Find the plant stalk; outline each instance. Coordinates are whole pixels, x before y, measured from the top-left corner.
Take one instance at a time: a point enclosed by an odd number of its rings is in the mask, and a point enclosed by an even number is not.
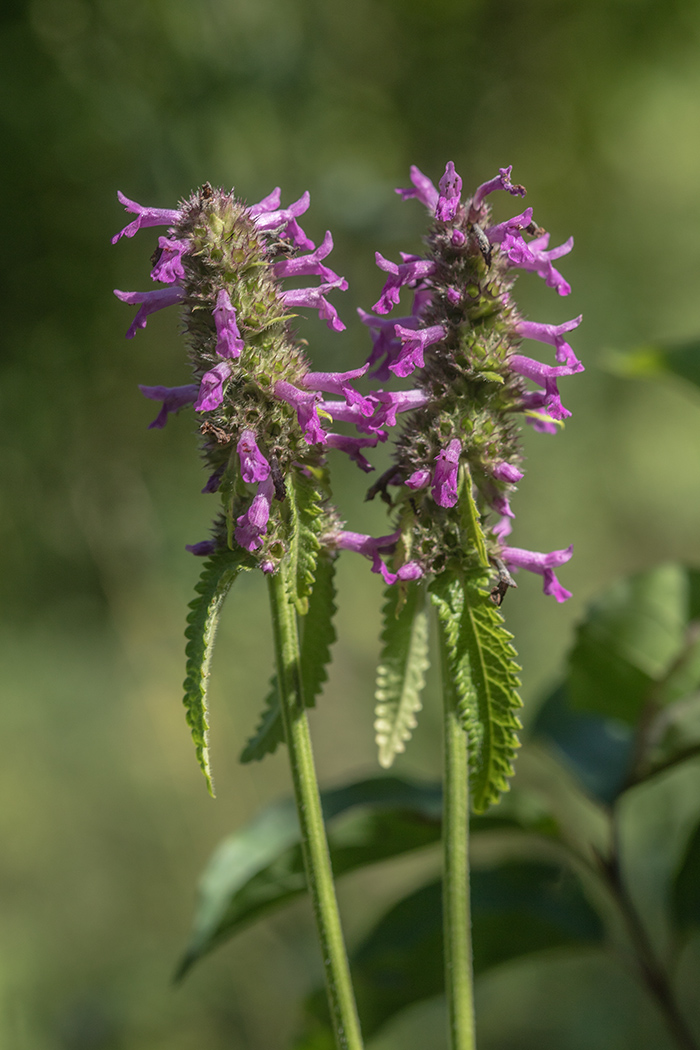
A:
[[[444,628],[440,622],[439,627],[444,712],[443,887],[443,914],[445,981],[450,1031],[450,1050],[476,1050],[474,1009],[468,845],[469,819],[468,740],[459,718]]]
[[[300,828],[306,880],[313,907],[322,956],[330,1012],[338,1050],[362,1050],[362,1040],[338,908],[307,719],[303,697],[297,617],[295,607],[288,602],[285,583],[287,568],[283,563],[278,573],[268,579],[282,719],[289,756],[296,804]]]

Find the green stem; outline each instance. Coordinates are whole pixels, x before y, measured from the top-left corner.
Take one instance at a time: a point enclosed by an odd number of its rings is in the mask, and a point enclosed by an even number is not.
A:
[[[468,740],[458,715],[457,700],[452,678],[447,641],[441,621],[439,627],[444,706],[443,898],[443,911],[445,982],[449,1016],[451,1050],[475,1050],[476,1044],[474,1014],[468,846],[469,816],[468,767]]]
[[[314,764],[309,730],[303,699],[299,643],[296,611],[288,601],[285,584],[286,567],[283,563],[278,573],[268,579],[282,718],[288,749],[301,836],[307,885],[314,911],[324,967],[329,1006],[338,1050],[362,1050],[362,1040],[342,932]]]

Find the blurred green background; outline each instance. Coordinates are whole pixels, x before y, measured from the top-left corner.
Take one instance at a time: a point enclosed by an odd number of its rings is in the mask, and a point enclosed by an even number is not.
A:
[[[574,291],[564,300],[527,274],[516,289],[524,314],[556,323],[584,313],[574,344],[588,370],[561,390],[575,417],[556,438],[526,433],[527,475],[516,500],[516,543],[543,551],[575,544],[575,558],[560,576],[576,597],[563,608],[542,596],[539,579],[523,579],[504,610],[522,658],[527,719],[555,675],[584,602],[615,576],[671,558],[700,561],[700,411],[683,389],[615,379],[599,367],[607,351],[661,336],[682,338],[700,332],[700,6],[696,0],[430,0],[5,0],[0,15],[3,318],[0,388],[3,471],[0,636],[4,688],[0,807],[0,1045],[15,1050],[282,1050],[296,1028],[298,999],[321,974],[305,903],[255,928],[209,959],[175,991],[168,982],[188,930],[197,875],[219,839],[288,787],[284,754],[252,767],[237,766],[237,756],[255,722],[272,663],[263,580],[244,578],[227,609],[215,662],[212,692],[213,760],[219,798],[210,800],[195,762],[180,703],[184,614],[200,566],[183,548],[205,537],[216,498],[204,496],[191,419],[183,413],[162,432],[145,429],[155,412],[135,384],[184,384],[188,373],[174,315],[157,315],[132,343],[123,339],[133,312],[113,299],[112,288],[145,289],[156,231],[109,246],[124,221],[116,189],[141,202],[168,207],[207,179],[254,201],[280,183],[285,202],[310,189],[313,203],[304,228],[318,241],[329,227],[337,244],[330,263],[350,280],[350,291],[334,298],[349,330],[336,336],[315,320],[299,323],[315,363],[346,369],[363,363],[369,343],[353,309],[373,303],[383,282],[372,254],[419,250],[424,212],[393,195],[414,162],[436,180],[452,158],[469,189],[509,163],[555,245],[574,233],[577,247],[561,266]],[[664,1036],[623,971],[595,956],[519,963],[489,977],[478,991],[483,1048],[665,1047]],[[340,638],[326,698],[311,720],[321,778],[327,786],[376,771],[371,716],[381,582],[349,554],[340,567]],[[431,854],[352,877],[340,890],[349,939],[357,940],[397,892],[417,884],[439,861]],[[401,775],[439,776],[438,695],[432,679],[418,735],[395,768]],[[335,488],[342,511],[356,530],[386,530],[382,506],[362,504],[366,478],[338,459]],[[439,1002],[419,1010],[375,1043],[376,1050],[443,1045]],[[502,194],[495,214],[513,214]]]

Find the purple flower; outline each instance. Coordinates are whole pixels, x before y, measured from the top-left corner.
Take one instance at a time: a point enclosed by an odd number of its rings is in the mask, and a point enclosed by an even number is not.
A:
[[[133,321],[126,334],[126,338],[133,338],[138,328],[145,329],[148,316],[162,309],[180,302],[184,296],[184,289],[179,286],[172,286],[167,288],[158,289],[148,292],[125,292],[115,289],[114,293],[121,301],[131,305],[141,304]]]
[[[294,258],[281,260],[273,264],[274,273],[278,278],[308,276],[319,276],[325,281],[341,288],[343,286],[336,282],[344,282],[344,278],[340,278],[334,271],[322,264],[322,260],[328,256],[333,248],[333,241],[331,233],[327,231],[322,244],[311,254]],[[343,290],[347,288],[347,282]]]
[[[430,470],[426,469],[418,469],[411,474],[405,482],[406,486],[414,490],[419,490],[427,486],[430,479]]]
[[[503,249],[508,256],[511,265],[537,274],[544,279],[548,287],[554,288],[562,296],[570,294],[571,288],[569,284],[552,264],[553,260],[567,254],[572,250],[574,241],[572,236],[563,244],[558,247],[548,251],[544,251],[549,241],[550,234],[546,233],[527,244],[522,240],[507,235],[503,242]]]
[[[390,586],[399,580],[406,581],[418,579],[424,574],[418,562],[409,562],[400,567],[396,573],[391,573],[380,555],[384,553],[392,554],[395,550],[396,544],[400,536],[399,532],[386,536],[374,538],[368,535],[345,531],[340,531],[334,538],[335,545],[340,549],[355,551],[369,558],[372,562],[372,572],[381,574],[386,584]]]
[[[270,464],[258,447],[255,433],[251,430],[243,430],[237,445],[237,453],[240,459],[241,475],[244,482],[249,483],[265,481],[270,476]]]
[[[401,349],[395,360],[388,364],[388,368],[402,379],[412,373],[415,368],[424,368],[424,352],[427,347],[442,340],[446,335],[446,329],[440,325],[431,326],[414,331],[399,324],[395,324],[394,328],[396,336],[401,340]]]
[[[575,371],[582,371],[583,367],[576,357],[574,352],[563,336],[578,327],[582,319],[582,314],[576,318],[558,325],[525,321],[520,321],[515,325],[515,330],[522,338],[531,339],[553,345],[556,349],[556,357],[557,361],[568,366],[576,366]]]
[[[144,207],[135,202],[128,199],[119,191],[117,194],[119,202],[124,205],[127,211],[137,215],[136,219],[131,222],[112,238],[112,243],[116,244],[122,236],[133,237],[139,229],[159,225],[174,225],[181,219],[181,213],[176,209],[164,209]]]
[[[373,307],[374,311],[380,314],[387,314],[399,303],[401,287],[406,286],[413,287],[417,281],[422,280],[432,275],[435,270],[435,262],[401,252],[403,262],[399,265],[384,258],[380,253],[376,251],[375,256],[378,267],[390,275],[383,288],[380,298]]]
[[[572,596],[570,592],[561,586],[553,569],[569,561],[573,552],[573,544],[565,549],[546,553],[542,553],[504,546],[501,556],[508,567],[521,568],[540,574],[544,579],[544,594],[553,596],[557,602],[563,602]]]
[[[161,236],[158,241],[159,257],[151,272],[152,279],[165,283],[172,284],[176,281],[185,281],[185,273],[182,261],[182,255],[186,253],[189,247],[189,241],[182,239],[177,239]]]
[[[446,222],[453,220],[456,214],[460,204],[462,185],[462,180],[455,170],[454,164],[451,160],[446,166],[445,172],[439,183],[440,195],[437,203],[435,215],[439,221]]]
[[[216,493],[220,488],[224,467],[220,467],[215,472],[211,474],[201,492],[204,494]]]
[[[562,405],[557,385],[557,378],[573,375],[583,370],[581,363],[558,366],[547,366],[536,360],[521,355],[513,354],[508,359],[508,365],[518,374],[533,381],[543,389],[543,393],[533,392],[528,392],[524,394],[522,402],[525,408],[534,409],[543,408],[554,419],[564,419],[572,414]]]
[[[371,423],[373,428],[384,426],[396,426],[396,414],[424,407],[430,399],[428,394],[421,390],[413,390],[393,392],[380,390],[369,396],[378,405]]]
[[[265,213],[276,211],[280,207],[281,197],[281,191],[280,187],[276,187],[273,191],[258,203],[247,208],[247,213],[251,219],[256,219]]]
[[[211,555],[217,550],[217,543],[213,540],[206,540],[190,545],[186,545],[185,549],[196,556],[202,557]]]
[[[517,467],[512,464],[505,462],[499,462],[493,466],[493,476],[498,480],[510,483],[516,483],[522,479],[524,475]]]
[[[280,297],[286,307],[310,307],[318,310],[320,318],[326,320],[328,328],[338,332],[345,330],[345,326],[338,316],[336,309],[323,296],[334,289],[346,290],[348,286],[345,278],[338,278],[334,281],[323,283],[315,288],[295,289],[282,292]]]
[[[376,447],[379,438],[376,434],[371,437],[350,437],[333,433],[327,433],[327,447],[346,452],[350,457],[364,472],[372,472],[375,468],[362,453],[361,449],[367,447]]]
[[[438,191],[432,182],[427,176],[423,174],[417,166],[413,165],[410,169],[410,177],[415,189],[409,189],[397,188],[395,192],[400,195],[403,200],[417,199],[422,203],[434,214],[437,205],[439,196]]]
[[[162,407],[157,417],[149,424],[148,429],[161,429],[165,427],[168,415],[178,412],[182,408],[193,404],[197,396],[198,388],[195,383],[176,387],[138,385],[143,396],[149,399],[162,402]]]
[[[440,451],[436,456],[431,489],[433,497],[438,505],[447,508],[453,507],[457,501],[457,484],[459,461],[461,450],[461,442],[457,439],[452,439],[446,449]]]
[[[303,376],[301,381],[306,388],[317,391],[336,394],[342,394],[349,405],[355,405],[365,417],[373,416],[374,406],[371,400],[352,389],[349,382],[361,377],[366,373],[368,365],[364,364],[361,368],[342,373],[308,372]]]
[[[260,482],[255,496],[246,512],[237,518],[237,525],[234,531],[236,542],[251,553],[261,547],[263,542],[262,537],[267,531],[267,527],[274,490],[273,480],[269,477],[265,480]]]
[[[230,376],[230,367],[226,362],[222,362],[204,374],[201,381],[198,397],[194,407],[196,411],[212,411],[221,405],[223,398],[223,385]]]
[[[479,211],[485,197],[496,190],[506,190],[512,195],[525,196],[526,192],[525,188],[521,185],[513,184],[511,180],[512,165],[499,169],[499,175],[479,186],[474,194],[470,211],[470,215]]]
[[[380,362],[371,377],[383,382],[391,378],[390,366],[400,354],[402,349],[402,343],[396,333],[396,325],[400,324],[404,329],[417,329],[421,323],[420,317],[414,315],[395,319],[378,317],[358,308],[358,313],[362,322],[369,327],[372,334],[373,344],[373,349],[367,361],[368,368]]]
[[[317,393],[300,390],[292,384],[280,379],[274,386],[274,393],[296,410],[298,422],[304,433],[304,437],[308,444],[320,443],[325,444],[327,440],[327,434],[321,425],[317,409],[323,404]]]
[[[216,305],[213,312],[217,335],[216,353],[220,356],[227,359],[237,359],[244,347],[244,342],[238,329],[236,315],[236,308],[232,306],[230,298],[226,289],[221,289],[217,295]]]
[[[529,206],[523,213],[501,223],[488,227],[484,231],[490,242],[493,245],[502,243],[507,235],[517,237],[521,236],[521,231],[528,228],[532,223],[533,209]]]
[[[310,203],[310,195],[307,191],[295,202],[285,209],[279,209],[271,210],[263,205],[275,197],[276,203],[280,202],[276,191],[258,205],[248,209],[248,213],[261,231],[267,232],[280,230],[280,237],[289,238],[294,246],[308,250],[313,250],[315,246],[313,241],[309,239],[297,222],[297,218],[308,210]]]

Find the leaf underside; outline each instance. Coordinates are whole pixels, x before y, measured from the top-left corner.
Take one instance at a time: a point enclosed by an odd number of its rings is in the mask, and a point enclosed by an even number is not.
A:
[[[335,555],[321,551],[316,562],[313,589],[308,598],[307,613],[301,621],[301,661],[304,701],[306,707],[313,707],[328,676],[327,668],[331,658],[331,647],[336,638],[336,633],[333,618],[336,611],[335,598]],[[248,741],[240,756],[241,763],[261,760],[268,754],[272,754],[284,739],[276,675],[273,675],[263,711],[255,733]]]
[[[208,728],[207,689],[215,638],[224,601],[233,583],[240,571],[251,567],[252,563],[247,551],[239,550],[218,552],[207,561],[195,589],[197,596],[189,605],[185,635],[187,640],[186,651],[186,677],[183,684],[184,694],[183,702],[186,709],[186,719],[191,731],[198,762],[206,779],[210,794],[214,795],[208,747]]]
[[[481,578],[468,579],[449,569],[437,577],[431,586],[431,598],[436,608],[447,643],[450,667],[457,696],[458,709],[469,743],[471,799],[474,811],[479,813],[498,800],[502,792],[508,789],[508,779],[513,773],[513,763],[519,743],[517,732],[522,726],[516,713],[522,704],[517,692],[519,684],[516,656],[499,610],[483,587]]]
[[[425,673],[429,665],[428,654],[428,621],[425,606],[425,587],[415,583],[409,583],[403,596],[398,586],[389,587],[383,612],[384,628],[382,634],[383,648],[377,674],[375,721],[376,741],[379,751],[379,764],[385,768],[391,767],[396,754],[403,752],[416,724],[416,714],[421,708],[421,693],[425,683]]]

